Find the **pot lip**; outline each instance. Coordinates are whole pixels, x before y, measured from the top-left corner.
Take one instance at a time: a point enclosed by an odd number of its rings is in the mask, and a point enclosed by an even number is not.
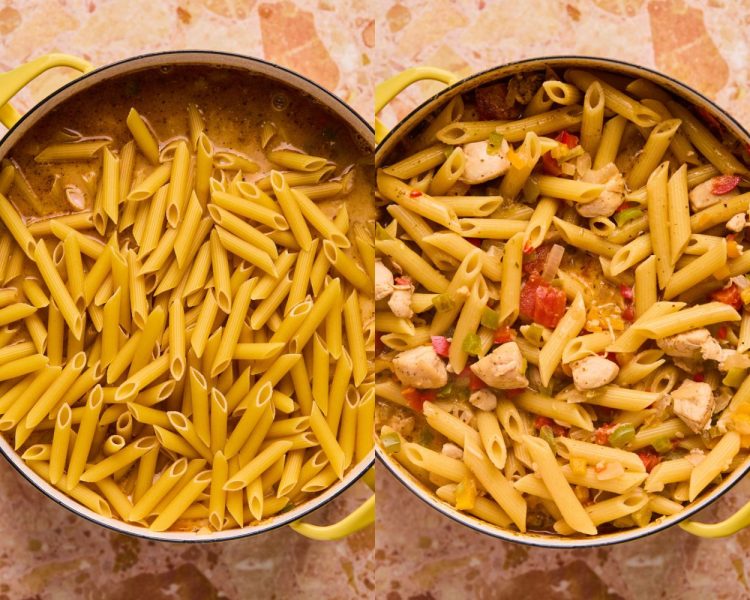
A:
[[[722,487],[714,489],[702,499],[674,515],[662,517],[662,521],[655,525],[624,530],[616,533],[588,538],[572,538],[561,536],[555,537],[523,533],[509,529],[504,529],[482,521],[470,515],[465,515],[432,495],[427,494],[417,486],[405,469],[396,466],[384,453],[381,447],[376,442],[376,455],[379,461],[402,485],[423,502],[458,524],[490,537],[506,542],[518,543],[523,545],[550,549],[567,550],[610,546],[641,539],[665,530],[687,519],[719,499],[745,477],[750,469],[750,456],[745,462]]]
[[[468,83],[494,72],[529,65],[536,65],[543,66],[550,61],[560,62],[571,61],[588,61],[593,68],[599,67],[603,69],[614,67],[622,67],[642,72],[668,83],[682,93],[707,104],[746,138],[750,139],[750,132],[736,119],[727,111],[701,92],[672,76],[650,67],[644,66],[625,60],[587,55],[564,54],[540,56],[513,61],[493,66],[463,78],[439,91],[426,99],[413,109],[386,133],[385,137],[378,143],[376,149],[376,165],[380,163],[382,149],[391,143],[393,138],[400,134],[403,127],[430,105]]]
[[[703,498],[675,515],[663,516],[661,523],[592,538],[540,537],[484,524],[470,515],[463,515],[434,496],[426,493],[416,485],[411,476],[384,453],[381,447],[376,443],[376,455],[379,462],[403,485],[419,499],[453,521],[485,535],[504,541],[551,549],[572,549],[608,546],[643,538],[662,531],[687,519],[717,500],[744,478],[750,470],[750,457],[731,476],[722,486],[713,490]],[[654,69],[623,60],[583,55],[550,55],[523,59],[494,66],[463,78],[426,99],[411,111],[394,126],[378,144],[376,150],[376,166],[382,162],[384,147],[398,142],[395,138],[402,135],[403,128],[436,102],[472,82],[495,72],[526,66],[542,66],[548,62],[585,61],[588,67],[607,69],[618,67],[650,75],[661,83],[665,82],[679,92],[683,99],[692,99],[693,103],[705,103],[727,123],[732,131],[750,140],[750,133],[731,114],[705,95],[677,79]]]
[[[218,58],[238,59],[276,70],[299,81],[290,83],[295,87],[300,87],[296,84],[301,81],[317,90],[325,97],[331,99],[337,104],[337,108],[355,117],[370,135],[362,137],[374,152],[375,147],[373,126],[357,111],[333,92],[305,75],[274,62],[248,55],[233,52],[195,49],[184,49],[180,50],[169,50],[136,54],[120,60],[97,67],[86,73],[81,74],[74,79],[57,88],[36,103],[22,115],[18,121],[0,137],[0,146],[23,123],[56,96],[73,86],[94,76],[100,75],[108,70],[144,60],[171,56],[180,57],[188,55],[211,56]],[[229,65],[216,64],[219,67]]]
[[[20,457],[4,437],[0,435],[0,452],[10,465],[34,488],[62,507],[92,523],[118,533],[158,542],[183,543],[187,544],[221,542],[250,537],[282,527],[305,517],[334,499],[358,481],[375,463],[374,448],[346,476],[318,496],[287,512],[272,516],[260,525],[202,534],[191,532],[155,532],[143,527],[121,521],[113,517],[109,518],[98,515],[55,488],[25,465],[20,464]],[[35,104],[6,132],[0,138],[0,148],[20,126],[35,115],[51,100],[71,87],[115,68],[153,58],[184,57],[190,55],[240,60],[250,64],[260,65],[273,71],[278,71],[290,77],[286,84],[299,89],[301,81],[320,93],[321,97],[312,96],[314,100],[331,99],[334,105],[327,107],[342,118],[348,115],[354,117],[368,135],[356,132],[374,152],[374,128],[362,115],[331,91],[304,75],[273,62],[243,54],[220,51],[181,49],[139,54],[98,67],[57,88]],[[216,67],[230,66],[217,62]],[[304,93],[310,94],[306,89],[300,89]]]
[[[278,513],[268,518],[260,525],[225,530],[203,534],[191,531],[181,532],[168,531],[164,532],[156,532],[144,527],[122,521],[114,517],[104,517],[92,511],[53,486],[37,474],[30,468],[20,464],[21,460],[15,451],[10,450],[17,459],[16,461],[8,454],[10,446],[4,437],[0,436],[0,452],[10,465],[35,489],[60,506],[68,510],[77,516],[106,529],[133,537],[159,542],[178,543],[184,544],[225,542],[254,536],[280,528],[305,517],[328,503],[348,489],[362,477],[375,463],[374,449],[341,480],[318,496],[285,513]]]

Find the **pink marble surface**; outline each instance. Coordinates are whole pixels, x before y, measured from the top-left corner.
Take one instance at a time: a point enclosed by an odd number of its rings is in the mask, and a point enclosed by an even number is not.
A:
[[[190,599],[319,598],[344,599],[370,597],[374,588],[373,569],[374,531],[372,527],[337,543],[311,542],[286,528],[255,538],[219,544],[197,545],[156,544],[120,535],[81,520],[44,497],[21,478],[4,460],[0,464],[0,600],[33,599],[70,600]],[[295,69],[329,88],[365,115],[371,111],[373,25],[367,0],[329,1],[184,0],[180,1],[108,0],[0,0],[0,73],[30,59],[52,51],[81,55],[97,66],[144,52],[183,48],[220,50],[259,56]],[[19,109],[26,109],[75,75],[68,69],[55,69],[36,80],[13,101]],[[370,494],[361,482],[310,518],[314,523],[332,523],[347,514]]]
[[[616,58],[652,67],[680,79],[716,100],[746,126],[750,126],[750,107],[747,97],[750,3],[742,0],[523,0],[475,0],[468,2],[414,0],[381,2],[378,10],[375,77],[378,81],[412,65],[433,65],[464,75],[518,59],[551,55],[578,54]],[[469,530],[432,511],[381,468],[378,484],[376,574],[379,596],[388,600],[474,598],[636,599],[649,598],[688,600],[750,598],[749,569],[750,531],[721,540],[699,540],[675,528],[637,542],[613,547],[579,551],[544,550],[501,542]],[[441,86],[433,82],[414,85],[380,115],[386,123],[393,123]],[[746,480],[698,518],[708,521],[727,516],[750,499],[750,481]]]

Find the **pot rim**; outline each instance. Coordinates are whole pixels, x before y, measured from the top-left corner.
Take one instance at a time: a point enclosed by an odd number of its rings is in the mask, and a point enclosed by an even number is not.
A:
[[[494,73],[519,68],[537,66],[550,66],[554,68],[556,63],[562,63],[568,61],[585,61],[604,70],[611,70],[612,66],[645,73],[658,80],[659,85],[667,84],[688,97],[694,97],[693,103],[698,100],[709,105],[728,123],[745,137],[746,141],[750,141],[750,132],[730,114],[707,96],[675,78],[655,69],[619,59],[612,58],[569,54],[571,55],[550,55],[518,60],[491,67],[465,77],[433,94],[414,108],[386,133],[385,137],[378,143],[376,149],[376,165],[380,164],[385,148],[390,151],[392,145],[398,142],[395,138],[403,134],[402,129],[407,126],[412,127],[418,123],[410,123],[425,110],[430,109],[425,115],[434,110],[436,104],[449,96],[455,95],[459,89],[466,87],[475,80],[485,78]]]
[[[585,67],[643,76],[663,87],[668,88],[679,97],[696,105],[706,104],[731,132],[746,143],[750,142],[750,133],[732,116],[715,102],[679,80],[653,69],[622,60],[581,55],[553,55],[519,60],[492,67],[466,77],[432,95],[412,110],[389,131],[376,147],[376,166],[382,164],[384,157],[395,148],[402,138],[426,116],[435,110],[445,99],[472,89],[471,83],[487,82],[507,75],[511,72],[521,72],[526,66],[530,71],[546,66],[556,67],[569,62],[576,62]],[[504,529],[457,510],[438,498],[392,458],[388,457],[376,442],[375,451],[379,462],[403,485],[425,503],[452,520],[478,532],[501,540],[532,546],[558,549],[587,548],[607,546],[643,538],[664,530],[687,519],[716,501],[739,482],[750,470],[750,456],[721,484],[674,515],[665,515],[645,526],[584,538],[576,538],[531,532],[523,533],[509,529]]]
[[[202,59],[194,64],[211,64],[208,59],[216,58],[215,67],[238,68],[272,79],[275,71],[281,75],[278,80],[319,102],[343,120],[374,151],[374,129],[366,119],[339,97],[306,76],[272,62],[238,53],[206,50],[176,50],[140,54],[98,67],[57,88],[25,112],[17,122],[0,137],[0,150],[20,129],[33,126],[33,120],[58,96],[76,86],[86,87],[92,77],[101,77],[108,71],[124,67],[134,62],[131,72],[138,70],[138,63],[177,58],[176,64],[190,65],[190,56]],[[25,464],[5,437],[0,434],[0,452],[10,465],[32,486],[57,504],[78,516],[107,529],[131,536],[161,542],[186,543],[211,543],[250,537],[282,527],[307,516],[338,496],[360,479],[375,463],[374,449],[348,472],[345,477],[314,498],[286,512],[276,514],[263,520],[257,525],[202,534],[194,532],[157,532],[113,517],[109,518],[95,513],[48,483]],[[73,90],[71,94],[86,93],[89,89]],[[362,130],[356,128],[347,116],[352,117]],[[21,131],[19,137],[25,135],[26,131]],[[238,62],[246,63],[243,68]]]

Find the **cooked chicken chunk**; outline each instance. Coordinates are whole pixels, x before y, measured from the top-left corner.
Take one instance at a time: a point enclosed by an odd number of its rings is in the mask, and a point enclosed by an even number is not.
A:
[[[497,406],[497,399],[495,394],[490,389],[481,389],[472,393],[469,399],[470,403],[477,408],[484,411],[493,411]]]
[[[719,370],[726,371],[730,365],[725,364],[730,358],[737,354],[736,350],[722,348],[718,340],[712,337],[707,329],[701,328],[657,340],[657,345],[664,350],[667,355],[679,359],[686,359],[691,362],[685,363],[675,360],[676,365],[691,372],[698,365],[696,361],[704,360],[713,360],[718,362]]]
[[[619,372],[619,366],[612,361],[600,356],[589,356],[571,363],[571,367],[573,379],[576,388],[581,391],[595,389],[611,383],[617,376]]]
[[[483,381],[489,386],[500,389],[511,389],[524,388],[528,386],[528,381],[525,375],[526,363],[516,342],[508,342],[496,348],[493,352],[471,365],[471,370]]]
[[[463,450],[458,446],[452,443],[448,442],[448,443],[443,444],[441,451],[443,455],[453,459],[462,460],[463,456]]]
[[[472,185],[478,184],[498,177],[506,172],[510,166],[510,162],[507,157],[507,153],[509,149],[508,144],[504,139],[497,154],[488,154],[488,141],[473,142],[464,145],[463,150],[465,157],[465,168],[459,180]]]
[[[397,317],[410,319],[414,314],[411,307],[412,296],[414,292],[414,285],[407,279],[407,283],[403,283],[404,279],[397,279],[397,283],[393,286],[393,291],[388,301],[388,305],[392,313]]]
[[[698,433],[707,428],[713,411],[715,402],[710,385],[704,382],[697,382],[690,380],[685,380],[680,387],[671,392],[674,413],[694,432]]]
[[[747,224],[747,214],[744,212],[733,215],[726,223],[726,229],[733,232],[738,233],[744,229]]]
[[[576,209],[579,214],[587,218],[596,217],[610,217],[622,203],[625,190],[625,181],[619,170],[614,163],[609,163],[600,169],[587,171],[580,180],[590,183],[604,184],[605,188],[602,194],[596,199],[591,202],[583,204],[576,204]]]
[[[392,272],[379,260],[375,262],[375,289],[374,291],[375,301],[381,300],[387,297],[392,293],[394,284],[394,278]]]
[[[689,192],[689,198],[692,209],[696,211],[704,209],[735,196],[738,194],[737,188],[727,193],[719,195],[712,193],[712,189],[714,185],[714,180],[713,178],[698,185]]]
[[[415,424],[414,417],[410,416],[406,417],[399,415],[393,415],[388,421],[389,426],[398,433],[403,436],[408,436],[413,432]]]
[[[444,364],[432,346],[421,346],[400,353],[394,357],[392,364],[397,378],[405,385],[417,388],[438,388],[444,386],[447,382],[447,372]]]
[[[696,358],[701,356],[702,350],[705,346],[709,351],[714,347],[710,340],[714,341],[706,327],[693,330],[657,340],[657,344],[668,356],[690,358]]]

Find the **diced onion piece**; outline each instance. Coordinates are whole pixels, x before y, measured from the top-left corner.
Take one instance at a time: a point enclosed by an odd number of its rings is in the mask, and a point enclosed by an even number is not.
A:
[[[554,243],[546,259],[542,274],[542,279],[548,282],[552,281],[555,277],[562,261],[565,250],[563,246]]]

